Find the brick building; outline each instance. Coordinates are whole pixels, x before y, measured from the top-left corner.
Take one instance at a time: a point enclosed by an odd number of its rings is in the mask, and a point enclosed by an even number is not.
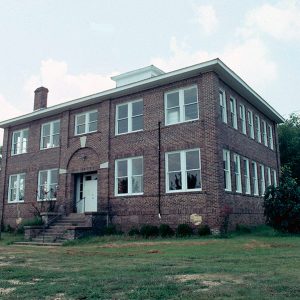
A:
[[[107,216],[107,221],[119,226],[125,231],[132,227],[147,223],[156,224],[167,223],[174,227],[181,223],[194,223],[200,220],[217,231],[222,221],[222,211],[226,205],[232,208],[230,219],[231,225],[263,223],[262,196],[267,185],[277,183],[280,163],[278,146],[277,125],[284,120],[275,110],[219,59],[216,59],[168,73],[152,66],[115,76],[116,88],[47,108],[47,88],[41,87],[35,91],[33,112],[10,120],[0,122],[0,127],[4,129],[3,158],[0,182],[0,215],[3,223],[13,226],[22,219],[33,218],[33,206],[55,203],[55,210],[66,215],[72,213]]]

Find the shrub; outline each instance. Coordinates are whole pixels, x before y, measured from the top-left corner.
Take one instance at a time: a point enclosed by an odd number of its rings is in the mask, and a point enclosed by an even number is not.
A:
[[[240,233],[251,233],[252,231],[250,227],[249,226],[237,224],[236,227],[236,231]]]
[[[169,225],[165,224],[161,224],[159,227],[159,235],[162,237],[169,237],[174,235],[174,231]]]
[[[295,179],[291,175],[291,170],[287,167],[282,167],[282,175],[280,179],[280,183],[278,187],[270,186],[266,189],[264,200],[264,213],[266,217],[267,224],[273,227],[277,231],[293,233],[300,233],[300,189]]]
[[[111,224],[109,224],[104,230],[104,235],[113,235],[120,234],[120,233],[117,229],[115,225]]]
[[[136,236],[140,234],[140,232],[138,228],[134,227],[133,227],[129,230],[128,235],[131,236]]]
[[[211,231],[209,226],[207,225],[200,225],[198,229],[198,234],[201,236],[206,236],[211,234]]]
[[[146,238],[158,236],[159,232],[159,230],[157,226],[149,225],[142,225],[140,230],[140,234],[144,237]]]
[[[176,235],[180,237],[189,236],[191,236],[193,233],[193,229],[187,224],[179,224],[176,230]]]
[[[43,221],[41,217],[35,217],[31,219],[27,219],[21,222],[17,227],[15,231],[19,234],[23,234],[25,230],[24,231],[24,226],[39,226],[43,225]]]

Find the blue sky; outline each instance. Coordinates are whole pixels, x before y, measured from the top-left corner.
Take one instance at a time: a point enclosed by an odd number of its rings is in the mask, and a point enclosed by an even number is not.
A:
[[[0,8],[0,120],[30,112],[33,105],[33,90],[42,84],[49,89],[48,106],[114,87],[114,82],[110,80],[110,76],[153,64],[165,71],[169,71],[218,57],[237,73],[277,110],[284,116],[296,111],[300,112],[299,88],[300,84],[300,1],[246,1],[230,0],[218,1],[174,0],[157,1],[115,0],[81,1],[77,0],[9,1],[1,0]]]

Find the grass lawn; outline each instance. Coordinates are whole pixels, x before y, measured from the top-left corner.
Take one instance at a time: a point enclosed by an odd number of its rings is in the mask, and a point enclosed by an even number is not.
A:
[[[75,242],[62,247],[49,247],[17,246],[10,243],[18,237],[5,233],[0,243],[0,299],[142,299],[281,299],[300,299],[300,237],[279,235],[269,229],[263,228],[250,234],[233,235],[226,239],[213,238],[161,239],[146,240],[123,237],[101,237]]]

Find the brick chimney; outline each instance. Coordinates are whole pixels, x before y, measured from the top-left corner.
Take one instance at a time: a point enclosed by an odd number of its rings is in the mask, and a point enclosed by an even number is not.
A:
[[[35,93],[34,100],[34,111],[37,110],[47,108],[47,99],[48,89],[44,87],[40,87],[36,89],[34,93]]]

